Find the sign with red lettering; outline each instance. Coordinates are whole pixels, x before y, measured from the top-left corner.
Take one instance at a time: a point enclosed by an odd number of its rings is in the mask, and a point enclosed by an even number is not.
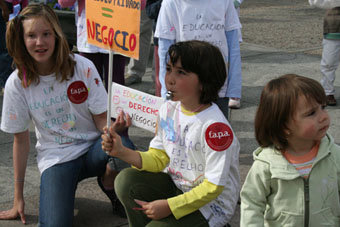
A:
[[[231,129],[227,124],[219,122],[210,125],[207,129],[205,133],[205,138],[207,143],[210,148],[218,152],[223,151],[229,148],[233,141],[233,133]]]
[[[112,94],[111,117],[117,117],[121,110],[129,114],[132,120],[132,124],[136,126],[147,130],[153,132],[156,130],[158,111],[160,107],[164,102],[163,98],[151,95],[131,88],[120,85],[116,83],[112,83]]]
[[[141,0],[86,0],[86,12],[87,34],[88,43],[106,49],[111,50],[136,59],[139,59],[139,45],[140,23]]]
[[[88,95],[88,90],[84,82],[80,81],[76,81],[72,83],[68,86],[67,93],[69,99],[72,103],[79,104],[83,103],[87,99]]]

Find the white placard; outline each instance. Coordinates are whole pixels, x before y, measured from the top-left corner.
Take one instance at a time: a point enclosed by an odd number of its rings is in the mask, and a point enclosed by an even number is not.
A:
[[[164,102],[163,98],[151,95],[131,88],[120,85],[116,83],[112,83],[112,94],[111,117],[117,117],[121,110],[129,114],[132,120],[132,124],[136,126],[147,130],[153,132],[155,132],[157,121],[158,112],[160,107]]]

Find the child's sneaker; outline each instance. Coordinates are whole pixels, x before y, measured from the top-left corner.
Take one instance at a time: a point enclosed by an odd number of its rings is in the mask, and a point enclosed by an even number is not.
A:
[[[239,109],[241,105],[240,103],[240,99],[238,98],[229,98],[229,102],[228,104],[229,108],[234,109]]]
[[[337,102],[335,98],[334,95],[327,95],[326,100],[326,102],[328,106],[334,106],[338,103]]]

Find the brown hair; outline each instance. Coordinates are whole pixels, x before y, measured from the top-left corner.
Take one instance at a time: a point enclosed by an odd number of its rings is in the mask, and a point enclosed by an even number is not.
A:
[[[256,113],[255,120],[255,135],[257,141],[261,147],[265,147],[274,146],[276,149],[281,151],[287,148],[288,145],[287,136],[288,124],[289,120],[293,118],[295,112],[298,99],[301,95],[305,96],[308,101],[317,103],[322,105],[326,105],[326,96],[323,88],[318,82],[312,79],[294,74],[287,74],[274,79],[267,83],[262,92],[259,106]]]
[[[183,69],[188,72],[192,72],[198,75],[199,80],[202,86],[202,89],[200,97],[200,103],[203,104],[210,103],[217,100],[219,90],[224,84],[227,77],[226,64],[222,54],[218,48],[207,42],[203,41],[195,40],[188,41],[178,42],[170,46],[166,59],[167,63],[169,60],[174,66],[179,59]]]
[[[27,51],[24,41],[24,34],[22,22],[27,19],[42,17],[50,24],[54,32],[55,38],[56,39],[54,52],[52,56],[55,60],[55,64],[52,70],[55,72],[56,76],[61,82],[73,76],[74,72],[74,67],[76,63],[73,59],[67,41],[59,23],[58,18],[52,9],[48,5],[42,4],[31,4],[24,8],[19,15],[12,20],[8,22],[6,33],[6,43],[9,54],[13,57],[14,63],[18,70],[18,75],[22,82],[23,87],[29,86],[32,82],[39,83],[39,76],[34,60]],[[26,81],[23,80],[24,71],[26,74]]]

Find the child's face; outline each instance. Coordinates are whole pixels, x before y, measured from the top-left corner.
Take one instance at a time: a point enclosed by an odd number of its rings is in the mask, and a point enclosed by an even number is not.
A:
[[[315,101],[307,100],[305,96],[300,96],[298,99],[297,108],[293,116],[295,116],[289,122],[288,126],[290,135],[289,134],[288,142],[290,145],[294,141],[298,141],[301,143],[309,144],[313,144],[317,141],[320,141],[325,135],[329,127],[330,123],[330,119],[327,111],[323,105],[319,104]]]
[[[180,60],[178,60],[175,65],[172,65],[170,61],[167,65],[165,81],[167,90],[172,92],[173,96],[172,101],[180,101],[184,104],[195,104],[199,103],[200,95],[202,87],[198,78],[197,74],[190,72],[185,71],[182,67]]]
[[[54,32],[50,24],[44,18],[40,17],[32,17],[34,18],[27,19],[23,21],[24,38],[24,42],[27,50],[31,57],[35,60],[36,66],[38,68],[38,72],[43,74],[47,70],[52,68],[54,63],[52,57],[54,51],[55,45],[55,37]]]

